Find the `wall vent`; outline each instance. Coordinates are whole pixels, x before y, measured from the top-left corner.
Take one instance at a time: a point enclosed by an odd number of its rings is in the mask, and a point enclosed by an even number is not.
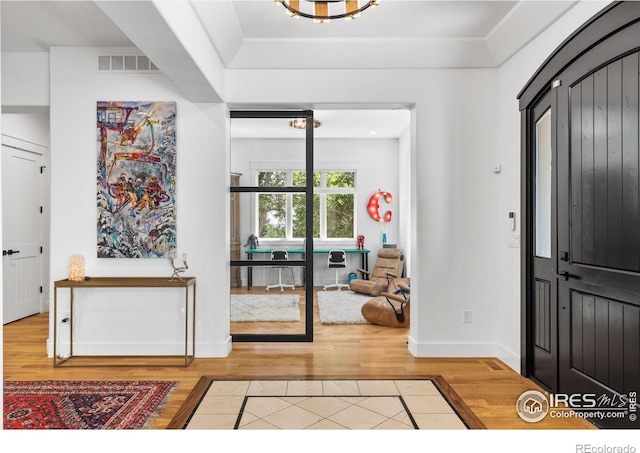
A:
[[[160,71],[150,59],[143,55],[98,55],[97,67],[99,72],[135,73],[160,73]]]

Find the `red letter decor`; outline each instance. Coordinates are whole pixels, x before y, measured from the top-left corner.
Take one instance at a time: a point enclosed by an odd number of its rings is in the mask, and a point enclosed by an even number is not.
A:
[[[392,201],[392,195],[387,192],[379,191],[371,196],[368,205],[367,209],[370,215],[375,221],[382,222],[390,222],[392,217],[392,212],[388,211],[382,218],[379,212],[380,207],[379,204],[379,200],[382,196],[386,202],[389,203]]]

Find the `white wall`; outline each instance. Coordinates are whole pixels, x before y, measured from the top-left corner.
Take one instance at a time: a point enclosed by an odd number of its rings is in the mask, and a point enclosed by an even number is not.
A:
[[[8,53],[2,52],[2,72],[1,76],[2,84],[2,104],[3,108],[7,106],[49,106],[49,54],[41,52],[16,53]]]
[[[51,52],[51,163],[52,169],[51,280],[66,279],[69,256],[79,253],[85,256],[87,276],[171,276],[172,271],[168,260],[150,259],[97,259],[96,254],[96,167],[97,139],[95,115],[97,101],[177,101],[177,202],[177,256],[188,253],[190,267],[188,274],[197,277],[198,322],[196,354],[201,357],[227,355],[230,349],[228,314],[228,227],[219,213],[228,211],[228,197],[225,193],[228,182],[228,165],[225,160],[226,150],[226,109],[223,105],[197,104],[187,101],[171,82],[159,74],[97,74],[95,62],[98,50],[89,48],[53,48]],[[184,336],[174,327],[182,325],[182,313],[174,298],[147,292],[120,290],[115,292],[94,291],[108,296],[100,299],[99,295],[83,308],[83,321],[78,323],[77,348],[96,352],[140,354],[179,351]],[[65,310],[66,291],[60,291],[61,310]],[[104,325],[111,329],[106,336]],[[108,338],[118,338],[112,344]]]
[[[501,215],[505,224],[507,220],[505,216],[507,211],[514,211],[516,215],[517,232],[521,230],[520,181],[520,116],[517,95],[536,71],[555,49],[577,29],[611,2],[605,1],[580,2],[546,30],[537,38],[501,66],[498,73],[498,119],[500,127],[497,144],[498,150],[498,159],[502,164],[502,171],[499,178],[497,202],[502,208]],[[497,286],[497,297],[501,300],[508,301],[497,314],[496,322],[501,327],[496,330],[496,342],[500,344],[513,355],[519,355],[521,339],[520,324],[520,249],[498,246],[495,250],[495,256],[509,272],[504,275]],[[499,240],[503,243],[507,237],[503,235]],[[509,364],[519,370],[519,365]]]
[[[48,148],[50,140],[49,133],[49,115],[48,108],[42,109],[38,108],[36,113],[2,113],[2,134],[40,145]]]
[[[406,131],[400,138],[398,144],[398,157],[397,168],[399,184],[398,189],[398,214],[396,218],[398,222],[398,236],[397,243],[406,251],[412,250],[414,237],[411,233],[411,228],[413,220],[413,214],[412,205],[413,193],[412,184],[415,180],[410,177],[412,165],[411,160],[411,128],[409,123]],[[405,265],[405,272],[406,276],[411,276],[411,261],[408,256]]]
[[[404,196],[399,189],[399,141],[395,139],[315,139],[314,144],[314,165],[317,170],[356,170],[356,228],[355,235],[365,235],[365,247],[371,251],[369,259],[370,269],[375,262],[377,252],[382,246],[382,232],[386,232],[388,244],[395,243],[400,249],[405,245],[399,241],[400,234],[399,226],[404,214],[399,207]],[[231,143],[231,171],[243,174],[240,179],[241,185],[253,185],[251,178],[257,168],[266,165],[274,165],[279,169],[304,170],[304,140],[284,139],[234,139]],[[391,203],[381,202],[380,212],[383,216],[388,211],[392,211],[392,221],[387,223],[376,222],[367,214],[367,205],[369,197],[380,190],[391,192],[393,197]],[[240,194],[240,239],[245,242],[249,235],[256,232],[253,228],[252,199],[250,194]],[[316,255],[314,271],[314,282],[316,286],[335,282],[335,272],[326,268],[327,255]],[[346,241],[330,240],[314,240],[315,248],[328,248],[335,247],[356,248],[356,239]],[[348,274],[361,267],[360,255],[348,255],[348,268],[341,272],[342,281],[346,283]],[[264,285],[263,270],[253,269],[253,281],[256,286]],[[261,246],[269,246],[269,240],[262,240]],[[243,268],[243,284],[246,284],[246,270]],[[302,246],[300,241],[293,241],[292,246]],[[277,240],[278,245],[283,245],[287,241]],[[273,277],[267,274],[266,278],[273,283]]]
[[[496,317],[503,304],[520,302],[497,300],[496,283],[506,273],[517,274],[517,270],[503,268],[502,263],[493,259],[498,238],[505,232],[506,223],[499,214],[503,208],[494,202],[499,197],[498,179],[490,168],[497,158],[497,70],[383,70],[355,71],[325,70],[319,71],[233,70],[227,79],[227,101],[234,104],[274,105],[278,103],[307,105],[340,104],[360,106],[394,104],[414,105],[415,135],[407,142],[415,144],[408,159],[411,164],[410,175],[415,184],[412,218],[416,239],[408,253],[411,264],[412,290],[412,320],[409,349],[417,356],[462,355],[495,355],[502,352],[496,343]],[[466,308],[473,311],[473,324],[462,324],[462,313]],[[293,81],[286,88],[277,82],[283,78]]]

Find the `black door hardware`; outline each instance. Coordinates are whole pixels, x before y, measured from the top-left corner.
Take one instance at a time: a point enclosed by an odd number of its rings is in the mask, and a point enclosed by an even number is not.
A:
[[[568,273],[570,272],[564,271],[563,272],[559,272],[558,275],[564,277],[565,281],[568,281],[569,278],[576,279],[580,280],[580,276],[573,274]]]

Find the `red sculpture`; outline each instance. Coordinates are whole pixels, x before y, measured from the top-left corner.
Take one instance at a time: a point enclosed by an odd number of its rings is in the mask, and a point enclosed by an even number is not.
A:
[[[357,238],[357,248],[360,249],[364,249],[364,235],[359,235]]]

